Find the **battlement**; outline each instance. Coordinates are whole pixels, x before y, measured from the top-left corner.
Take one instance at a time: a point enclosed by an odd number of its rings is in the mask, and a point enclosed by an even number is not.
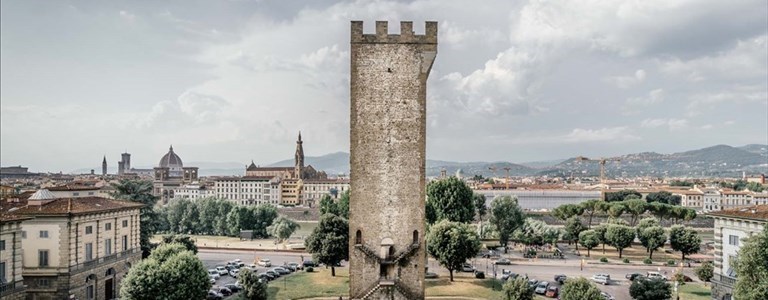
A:
[[[413,22],[409,21],[400,21],[400,34],[388,34],[388,21],[376,21],[376,29],[374,34],[365,34],[363,31],[363,21],[351,21],[351,44],[361,43],[364,44],[370,43],[389,44],[437,44],[437,33],[438,29],[437,22],[433,21],[429,21],[425,22],[425,35],[416,35],[413,31]]]

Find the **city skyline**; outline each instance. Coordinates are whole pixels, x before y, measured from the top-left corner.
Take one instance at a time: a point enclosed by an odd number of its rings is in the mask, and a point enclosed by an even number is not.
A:
[[[537,1],[494,2],[468,10],[462,1],[375,2],[371,3],[321,1],[302,4],[241,1],[210,6],[181,4],[72,2],[50,3],[41,11],[34,1],[2,3],[2,87],[0,95],[2,144],[0,154],[3,166],[22,165],[38,170],[65,171],[92,166],[97,170],[105,153],[111,171],[124,149],[133,154],[134,166],[153,166],[172,143],[186,161],[221,161],[269,163],[285,159],[293,150],[296,132],[303,131],[308,157],[349,150],[348,20],[364,20],[366,32],[373,32],[373,20],[413,19],[417,33],[422,32],[425,19],[440,21],[440,55],[429,81],[427,154],[429,158],[458,161],[503,161],[520,162],[568,158],[576,155],[607,156],[650,151],[669,153],[719,145],[768,144],[768,30],[765,25],[768,16],[763,1],[723,2],[691,2],[541,3]],[[389,31],[399,31],[394,22]]]

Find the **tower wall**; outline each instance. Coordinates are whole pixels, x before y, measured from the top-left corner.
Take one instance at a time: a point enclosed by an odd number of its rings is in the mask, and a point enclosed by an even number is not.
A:
[[[425,166],[426,144],[426,82],[437,51],[437,22],[426,22],[425,35],[414,35],[412,22],[401,22],[400,34],[389,34],[387,22],[376,22],[376,34],[363,34],[363,22],[353,21],[351,25],[351,101],[350,164],[351,168],[350,209],[350,297],[357,299],[367,296],[373,299],[424,299],[425,247]]]

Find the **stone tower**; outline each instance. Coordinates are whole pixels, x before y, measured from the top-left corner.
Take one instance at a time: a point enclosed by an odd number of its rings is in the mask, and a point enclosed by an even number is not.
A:
[[[299,132],[298,137],[296,148],[295,157],[295,175],[297,179],[303,179],[302,173],[304,168],[304,158],[303,143],[301,137],[301,132]]]
[[[437,22],[426,22],[425,35],[414,35],[412,22],[400,22],[400,34],[388,34],[388,22],[376,21],[376,34],[364,34],[362,21],[353,21],[351,25],[351,88],[350,159],[351,175],[349,228],[350,232],[350,298],[355,299],[423,299],[425,267],[425,162],[426,130],[426,84],[437,50]]]
[[[102,162],[102,175],[107,175],[107,163],[105,155]]]

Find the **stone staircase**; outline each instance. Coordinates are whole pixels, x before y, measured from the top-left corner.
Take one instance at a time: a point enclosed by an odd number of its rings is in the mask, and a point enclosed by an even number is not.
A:
[[[415,251],[419,249],[420,245],[419,243],[412,243],[407,249],[396,256],[395,255],[394,263],[398,263],[402,261],[405,258],[412,256]]]
[[[383,260],[371,249],[366,246],[361,244],[357,244],[356,246],[355,244],[355,249],[357,249],[362,252],[367,256],[370,258],[375,259],[378,263],[382,263]]]

